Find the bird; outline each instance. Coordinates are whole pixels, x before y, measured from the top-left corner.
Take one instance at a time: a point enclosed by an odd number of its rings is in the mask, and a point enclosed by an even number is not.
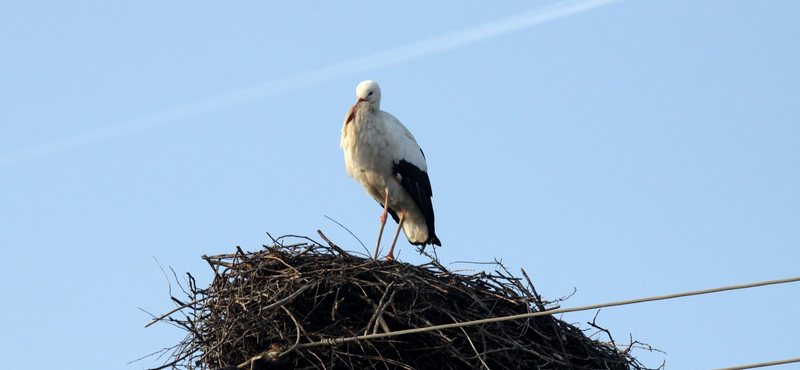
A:
[[[425,155],[412,134],[399,120],[389,113],[380,109],[381,97],[381,90],[376,81],[367,80],[358,84],[356,89],[357,101],[348,111],[343,125],[340,147],[344,150],[345,165],[347,174],[363,186],[366,192],[382,206],[383,212],[380,218],[380,227],[373,259],[377,259],[383,231],[388,213],[399,224],[386,259],[394,259],[393,252],[401,228],[411,244],[424,247],[429,244],[441,246],[441,242],[435,233],[431,183],[428,175]]]

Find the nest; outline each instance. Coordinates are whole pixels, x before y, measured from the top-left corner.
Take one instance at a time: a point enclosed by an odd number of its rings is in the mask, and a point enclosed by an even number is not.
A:
[[[214,280],[207,289],[198,289],[189,274],[189,303],[179,302],[179,308],[154,320],[170,322],[188,331],[186,339],[176,346],[168,362],[159,369],[449,369],[642,369],[642,365],[625,350],[618,349],[614,344],[588,338],[581,329],[548,315],[516,320],[476,324],[469,323],[476,320],[543,311],[553,302],[541,301],[530,282],[513,277],[501,266],[493,273],[462,274],[447,270],[434,259],[429,263],[417,266],[397,261],[379,261],[352,255],[330,243],[330,248],[313,242],[282,246],[279,239],[275,245],[256,251],[204,257],[214,271]],[[467,323],[463,326],[431,330],[435,325]]]

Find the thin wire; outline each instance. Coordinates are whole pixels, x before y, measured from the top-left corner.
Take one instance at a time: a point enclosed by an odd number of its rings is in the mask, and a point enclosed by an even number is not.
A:
[[[800,358],[795,358],[793,359],[781,360],[777,361],[760,363],[740,366],[715,369],[716,370],[737,370],[750,369],[762,367],[772,366],[800,362]]]
[[[325,338],[325,340],[297,345],[292,350],[308,348],[323,345],[334,345],[361,340],[379,339],[394,336],[475,325],[528,318],[540,316],[588,310],[662,300],[734,290],[794,282],[800,281],[800,277],[774,280],[693,291],[673,294],[591,305],[571,308],[559,309],[484,319],[446,324],[427,327],[402,330],[392,332],[341,338]],[[288,354],[291,350],[282,352],[281,356]]]

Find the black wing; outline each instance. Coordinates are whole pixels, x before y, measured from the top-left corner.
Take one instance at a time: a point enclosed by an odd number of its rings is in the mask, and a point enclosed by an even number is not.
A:
[[[431,199],[432,195],[432,190],[428,174],[420,169],[416,166],[404,160],[401,160],[393,165],[393,173],[395,176],[400,175],[400,183],[416,204],[422,213],[425,220],[428,231],[428,239],[424,242],[415,244],[434,244],[440,246],[442,245],[435,233],[434,222],[434,212]],[[395,221],[400,221],[394,212],[390,210],[392,216]]]

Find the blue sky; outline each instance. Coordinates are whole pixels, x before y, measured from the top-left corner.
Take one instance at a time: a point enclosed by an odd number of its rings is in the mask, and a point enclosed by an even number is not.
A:
[[[347,250],[363,250],[356,240],[325,216],[343,223],[371,248],[377,232],[380,209],[345,173],[339,141],[342,122],[360,81],[374,78],[383,88],[382,108],[399,118],[415,135],[428,158],[442,262],[454,269],[483,269],[488,267],[454,262],[502,260],[513,272],[525,269],[544,298],[556,299],[578,291],[561,306],[569,307],[800,275],[800,16],[800,3],[793,1],[655,1],[431,3],[425,2],[335,4],[308,2],[259,3],[101,2],[6,2],[0,5],[0,237],[4,258],[0,328],[5,368],[31,367],[143,369],[162,363],[156,359],[128,362],[181,340],[184,333],[165,324],[142,328],[151,318],[138,308],[157,314],[173,309],[159,264],[210,282],[209,269],[199,256],[232,252],[237,244],[251,251],[271,242],[265,233],[315,236],[318,228]],[[706,369],[798,357],[800,287],[798,283],[601,310],[597,321],[623,343],[631,336],[667,353],[637,352],[644,364],[655,367],[666,361],[667,369]],[[425,261],[403,239],[399,259],[415,264]],[[596,312],[565,314],[562,319],[586,327]]]

